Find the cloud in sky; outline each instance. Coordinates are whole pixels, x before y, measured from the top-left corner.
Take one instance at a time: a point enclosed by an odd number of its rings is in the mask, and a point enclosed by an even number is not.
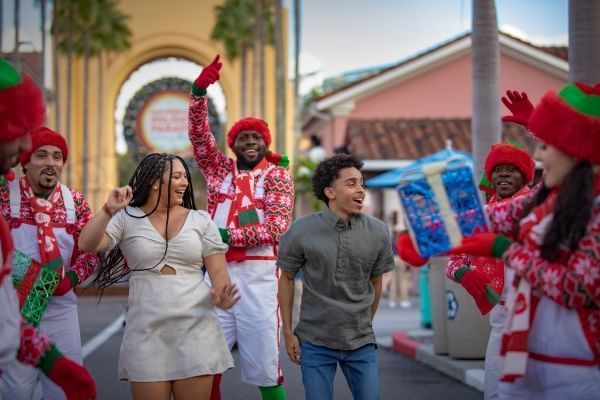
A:
[[[500,30],[510,35],[533,44],[541,46],[566,46],[568,43],[568,34],[566,33],[550,36],[529,35],[523,30],[517,27],[507,24],[500,26]]]
[[[302,51],[308,51],[323,64],[322,72],[325,77],[361,68],[393,63],[451,39],[469,30],[471,25],[471,0],[431,0],[419,2],[406,0],[374,0],[370,1],[354,0],[302,0]],[[496,0],[496,6],[499,25],[517,33],[519,37],[539,45],[566,44],[568,15],[567,10],[567,0]],[[293,29],[290,16],[290,55],[293,51]],[[291,6],[291,0],[285,0],[286,5]]]

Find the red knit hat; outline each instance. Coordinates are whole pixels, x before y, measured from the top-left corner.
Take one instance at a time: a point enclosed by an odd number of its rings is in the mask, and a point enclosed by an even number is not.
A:
[[[21,75],[10,63],[5,60],[0,60],[0,141],[11,141],[20,137],[40,126],[44,123],[46,111],[42,92],[26,74]]]
[[[494,168],[499,165],[507,164],[516,167],[520,172],[524,179],[525,183],[529,183],[533,180],[535,172],[535,164],[531,156],[515,144],[503,143],[493,145],[485,161],[484,167],[487,180],[492,181],[492,173]]]
[[[42,127],[35,130],[31,133],[31,148],[29,151],[21,152],[20,157],[20,162],[23,167],[28,162],[32,154],[39,148],[46,145],[50,145],[58,147],[62,151],[64,163],[66,163],[68,156],[68,149],[67,144],[63,136],[52,130],[46,127]]]
[[[538,139],[553,146],[572,157],[595,164],[600,163],[600,82],[592,86],[581,83],[569,83],[557,94],[551,90],[545,94],[540,103],[535,109],[528,123],[528,127]]]
[[[227,135],[227,143],[230,148],[232,148],[234,144],[236,138],[239,133],[243,131],[254,131],[260,133],[264,141],[267,148],[271,145],[271,137],[270,132],[268,126],[266,122],[260,119],[250,117],[246,117],[241,119],[234,124],[229,131]]]

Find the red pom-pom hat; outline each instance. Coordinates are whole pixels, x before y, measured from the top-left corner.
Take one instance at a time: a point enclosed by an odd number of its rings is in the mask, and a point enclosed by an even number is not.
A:
[[[267,148],[271,145],[271,137],[270,132],[268,126],[266,122],[260,119],[250,117],[246,117],[241,119],[234,124],[229,131],[227,135],[227,143],[230,148],[232,148],[234,144],[236,138],[239,133],[243,131],[251,131],[258,132],[262,137],[264,141]]]
[[[46,145],[50,145],[58,147],[61,151],[63,156],[63,161],[66,163],[68,156],[68,149],[67,144],[63,136],[52,130],[46,127],[42,127],[35,130],[31,133],[31,149],[28,151],[21,152],[20,157],[20,162],[23,167],[28,162],[32,154],[39,148]]]
[[[0,60],[0,141],[12,141],[22,136],[43,125],[45,118],[46,112],[44,100],[42,92],[26,74],[21,75],[10,63],[5,60]]]
[[[593,164],[600,164],[600,83],[591,86],[580,83],[569,83],[557,94],[552,91],[545,94],[540,103],[534,110],[528,124],[529,128],[539,140],[551,145],[574,158],[587,161]]]
[[[514,166],[520,171],[525,183],[529,183],[533,180],[535,172],[535,164],[531,156],[525,151],[515,145],[506,143],[502,143],[493,145],[485,161],[484,167],[487,179],[491,182],[493,169],[497,166],[506,164]]]

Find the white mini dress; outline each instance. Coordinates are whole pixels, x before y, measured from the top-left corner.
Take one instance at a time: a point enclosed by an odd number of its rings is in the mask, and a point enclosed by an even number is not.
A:
[[[233,367],[233,361],[217,318],[214,306],[211,301],[210,289],[205,281],[202,269],[204,257],[225,252],[227,247],[222,241],[218,230],[206,212],[191,209],[179,233],[168,242],[167,254],[158,266],[150,269],[161,260],[165,251],[166,241],[147,218],[133,218],[123,210],[119,210],[108,224],[109,249],[119,246],[130,269],[128,308],[125,330],[120,350],[118,374],[119,379],[137,382],[146,382],[184,379],[196,376],[217,374]],[[159,274],[165,264],[176,270],[174,275]],[[129,214],[140,216],[144,213],[139,208],[127,207]]]

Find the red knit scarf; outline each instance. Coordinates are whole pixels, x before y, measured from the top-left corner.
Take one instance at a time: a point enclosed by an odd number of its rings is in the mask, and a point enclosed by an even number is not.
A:
[[[18,287],[19,299],[21,307],[33,287],[42,269],[48,268],[58,272],[62,275],[64,272],[62,268],[63,262],[57,240],[54,234],[51,218],[54,207],[62,195],[59,184],[46,200],[35,196],[27,180],[23,179],[22,184],[32,210],[37,233],[37,240],[40,256],[40,263],[32,262]],[[52,293],[55,288],[45,288]],[[57,284],[59,280],[54,279],[53,282]]]
[[[236,228],[249,226],[259,224],[259,219],[254,200],[254,192],[256,182],[266,169],[268,162],[264,157],[251,171],[238,171],[234,179],[236,190],[235,197],[230,208],[227,221],[227,228]],[[246,256],[246,249],[243,247],[238,247],[230,246],[226,254],[226,258],[228,262],[245,260]]]
[[[501,381],[512,382],[519,378],[524,376],[526,370],[528,355],[527,344],[530,325],[538,303],[538,299],[531,295],[531,284],[525,279],[515,276],[514,282],[509,288],[506,304],[509,312],[505,325],[501,345],[500,354],[503,359]],[[540,247],[546,230],[541,231],[539,225],[542,220],[552,214],[555,206],[558,190],[553,190],[543,203],[534,208],[521,222],[519,236],[522,241],[529,241],[531,245]]]

